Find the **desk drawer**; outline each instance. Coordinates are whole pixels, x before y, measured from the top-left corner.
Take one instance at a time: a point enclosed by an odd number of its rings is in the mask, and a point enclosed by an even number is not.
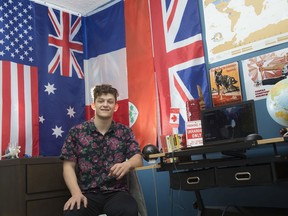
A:
[[[63,190],[67,190],[67,188],[63,178],[62,163],[52,163],[48,164],[28,164],[27,167],[27,192],[28,194],[37,193],[49,192]]]
[[[194,190],[203,189],[215,186],[215,176],[214,169],[208,169],[210,170],[192,171],[186,172],[170,173],[170,186],[172,189],[183,190]]]
[[[27,216],[40,216],[38,215],[45,216],[59,216],[63,215],[63,208],[65,203],[69,198],[69,196],[64,196],[62,197],[56,197],[48,199],[29,201],[27,203]]]
[[[216,179],[217,185],[222,186],[237,186],[256,185],[270,183],[273,181],[272,170],[270,165],[259,165],[255,166],[238,167],[224,168],[220,168],[216,169]]]

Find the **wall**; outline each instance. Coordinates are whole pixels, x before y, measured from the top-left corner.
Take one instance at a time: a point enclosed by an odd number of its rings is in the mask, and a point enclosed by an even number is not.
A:
[[[193,192],[181,191],[174,191],[169,188],[169,172],[157,172],[154,170],[146,170],[144,171],[138,171],[139,178],[143,189],[149,216],[167,216],[171,215],[184,216],[190,216],[197,215],[197,211],[193,208],[193,204],[195,201],[195,196]],[[204,203],[209,206],[224,206],[231,205],[256,206],[287,207],[286,201],[288,198],[288,194],[284,191],[288,191],[288,184],[282,183],[268,186],[241,188],[219,188],[209,189],[202,191]],[[266,100],[260,100],[255,103],[259,133],[265,138],[279,137],[279,130],[282,126],[274,122],[267,112],[266,105]],[[241,65],[241,60],[247,59],[256,56],[271,52],[288,47],[288,43],[284,43],[284,44],[265,49],[216,63],[211,65],[207,64],[207,72],[211,68],[237,61],[239,62],[240,75],[240,79],[243,80],[243,71]],[[255,154],[259,154],[268,149],[264,148],[263,150],[258,149],[253,152]],[[242,81],[242,87],[243,99],[246,100],[245,93],[246,93]],[[201,13],[201,18],[203,22],[203,13]],[[205,42],[205,33],[204,31],[203,38]],[[207,56],[205,56],[208,63]],[[204,46],[206,50],[205,43]]]

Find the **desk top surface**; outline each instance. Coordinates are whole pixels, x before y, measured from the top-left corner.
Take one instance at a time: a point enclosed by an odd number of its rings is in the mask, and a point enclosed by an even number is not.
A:
[[[288,141],[288,137],[275,137],[277,138],[272,138],[253,141],[246,142],[240,143],[242,144],[236,143],[213,146],[201,146],[186,148],[188,149],[177,150],[173,152],[169,152],[163,153],[153,154],[149,155],[149,158],[154,159],[152,158],[167,157],[172,157],[192,155],[210,153],[216,152],[220,152],[232,150],[244,150],[256,147],[260,145],[264,145],[281,143],[286,142]]]
[[[218,145],[215,149],[215,146],[195,147],[187,149],[179,150],[172,152],[153,154],[149,155],[149,158],[153,159],[158,158],[165,158],[163,157],[169,158],[186,156],[190,156],[200,154],[213,153],[227,151],[232,149],[236,150],[248,150],[246,149],[254,148],[259,146],[273,144],[284,143],[288,141],[288,137],[277,137],[275,138],[264,139],[260,140],[247,142],[244,142],[240,146],[239,143],[235,144],[228,145],[224,145],[220,147]],[[268,157],[247,159],[241,160],[243,161],[238,160],[237,163],[246,163],[256,160],[260,161],[279,160],[287,159],[287,155],[285,158],[273,155],[272,154],[272,158]],[[137,168],[137,170],[141,170],[159,168],[164,168],[165,162],[164,164],[162,160],[161,163],[154,164],[142,167]],[[209,164],[211,163],[211,160],[195,160],[197,161],[192,160],[186,164],[193,164],[193,166],[202,166],[208,163]],[[214,163],[219,164],[223,163],[227,163],[228,159],[231,163],[231,160],[235,160],[235,158],[227,158],[223,159],[218,159],[212,161]],[[181,163],[184,165],[186,163]]]
[[[23,158],[17,158],[9,159],[5,158],[1,160],[0,161],[0,167],[2,166],[19,165],[34,164],[38,164],[55,163],[62,163],[62,162],[59,157],[52,157],[48,156],[50,157],[41,157]]]

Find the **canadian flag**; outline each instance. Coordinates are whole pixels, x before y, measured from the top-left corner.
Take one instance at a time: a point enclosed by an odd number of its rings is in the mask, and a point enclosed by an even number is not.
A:
[[[170,108],[170,124],[173,128],[177,128],[179,125],[179,120],[180,108]]]

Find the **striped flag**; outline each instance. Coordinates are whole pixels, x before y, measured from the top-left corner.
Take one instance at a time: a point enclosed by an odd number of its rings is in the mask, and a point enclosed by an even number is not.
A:
[[[0,145],[1,147],[0,156],[4,155],[7,148],[11,145],[17,145],[21,146],[21,152],[19,156],[24,154],[33,155],[38,155],[39,151],[38,109],[38,71],[36,64],[34,45],[33,16],[33,10],[30,1],[17,1],[1,0],[0,5],[0,96],[1,100],[0,113]]]
[[[37,155],[38,153],[39,134],[38,129],[38,79],[37,68],[8,61],[0,61],[0,80],[2,105],[1,106],[0,118],[2,123],[1,132],[2,154],[7,148],[8,144],[17,144],[22,147],[20,152],[31,155]]]
[[[119,91],[119,96],[118,100],[119,108],[114,116],[115,120],[127,125],[129,125],[128,85],[127,68],[127,61],[125,41],[125,34],[124,13],[123,2],[117,1],[102,8],[94,14],[87,17],[83,17],[83,22],[87,31],[86,33],[87,37],[86,43],[87,51],[84,53],[86,58],[84,62],[86,100],[86,117],[88,119],[94,116],[94,112],[90,106],[92,102],[91,92],[91,88],[96,85],[105,83],[110,84]]]
[[[144,1],[127,0],[124,4],[124,0],[117,0],[100,8],[92,15],[84,18],[87,39],[86,44],[85,61],[84,65],[85,77],[87,118],[93,117],[94,113],[90,107],[92,100],[90,92],[91,88],[97,84],[107,83],[112,85],[119,90],[119,95],[118,102],[119,104],[119,109],[114,115],[114,120],[130,126],[134,132],[142,148],[149,143],[156,144],[156,100],[153,59],[152,54],[152,46],[150,32],[148,3]]]
[[[180,112],[179,119],[179,126],[176,133],[185,133],[185,123],[187,119],[186,109],[185,105],[186,101],[194,98],[198,98],[197,85],[201,87],[205,101],[207,106],[210,106],[209,89],[204,59],[204,51],[202,41],[202,36],[199,12],[198,1],[182,0],[169,1],[161,0],[158,1],[150,0],[151,16],[152,28],[154,45],[155,65],[160,106],[161,117],[160,121],[161,125],[161,133],[164,135],[175,133],[174,124],[171,124],[171,111],[178,107]]]

